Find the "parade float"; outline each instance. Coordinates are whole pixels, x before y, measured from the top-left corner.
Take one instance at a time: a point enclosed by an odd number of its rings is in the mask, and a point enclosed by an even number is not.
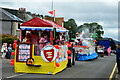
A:
[[[78,33],[73,46],[74,47],[76,56],[76,60],[81,61],[92,60],[97,58],[98,56],[95,50],[95,44],[96,40],[95,39],[97,36],[97,34],[92,34],[94,33],[91,34],[87,32],[89,31],[82,31],[79,35]]]
[[[67,66],[71,66],[74,63],[73,60],[74,59],[73,54],[74,53],[72,47],[71,43],[68,42],[67,38],[68,34],[68,30],[65,28],[53,22],[41,19],[37,17],[34,18],[20,25],[21,34],[20,39],[20,41],[14,41],[14,43],[13,45],[15,49],[15,52],[12,53],[12,55],[15,55],[15,58],[11,60],[11,65],[14,65],[14,69],[15,73],[34,73],[49,74],[53,74],[53,75],[61,71],[67,67]],[[35,40],[37,39],[32,37],[34,37],[35,36],[30,37],[28,36],[31,36],[31,32],[32,32],[35,31],[37,36],[40,37],[42,32],[43,36],[45,31],[46,32],[50,41],[50,42],[46,44],[38,43],[33,43],[29,40],[32,38]],[[54,44],[55,39],[56,41],[56,36],[59,37],[59,33],[64,33],[66,35],[65,38],[64,43],[60,44]]]

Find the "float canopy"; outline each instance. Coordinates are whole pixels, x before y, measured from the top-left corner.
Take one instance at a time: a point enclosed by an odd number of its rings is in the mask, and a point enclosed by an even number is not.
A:
[[[37,17],[34,18],[20,25],[20,28],[23,30],[43,30],[41,31],[48,30],[46,31],[52,30],[53,32],[53,28],[56,28],[56,31],[59,32],[66,32],[67,31],[66,28],[63,27],[51,21],[44,20]]]

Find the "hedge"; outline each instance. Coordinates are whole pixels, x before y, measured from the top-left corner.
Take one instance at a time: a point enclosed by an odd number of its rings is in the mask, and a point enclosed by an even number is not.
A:
[[[6,43],[9,45],[9,44],[13,44],[14,42],[14,40],[18,40],[17,36],[13,36],[9,34],[0,34],[0,42],[1,42],[3,43],[1,44]],[[0,47],[1,47],[1,46],[0,45]]]

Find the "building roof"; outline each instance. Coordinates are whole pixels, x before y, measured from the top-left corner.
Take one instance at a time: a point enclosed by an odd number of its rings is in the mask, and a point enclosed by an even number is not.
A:
[[[16,16],[18,15],[18,10],[14,9],[6,8],[1,8],[4,10]]]
[[[0,15],[0,20],[9,21],[10,21],[23,22],[23,20],[12,14],[6,11],[1,8],[0,9],[0,13],[1,17]]]
[[[19,15],[20,14],[19,11],[20,10],[6,8],[1,8],[4,10],[20,18]],[[25,19],[24,20],[25,22],[33,18],[32,14],[30,13],[32,12],[25,12],[26,16],[25,14]],[[23,19],[22,18],[22,20],[23,20]]]
[[[33,18],[32,16],[26,13],[25,21],[28,21]]]

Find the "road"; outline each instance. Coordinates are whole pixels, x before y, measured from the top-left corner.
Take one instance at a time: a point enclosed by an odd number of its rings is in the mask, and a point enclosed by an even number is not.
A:
[[[57,75],[53,75],[39,74],[31,74],[21,73],[17,73],[17,74],[13,72],[13,66],[10,65],[10,60],[3,60],[2,69],[2,77],[5,78],[108,78],[110,77],[110,73],[111,74],[115,64],[115,55],[113,55],[109,56],[99,57],[99,58],[92,61],[76,61],[76,62],[75,66],[74,66],[67,68],[61,72],[56,74]]]

